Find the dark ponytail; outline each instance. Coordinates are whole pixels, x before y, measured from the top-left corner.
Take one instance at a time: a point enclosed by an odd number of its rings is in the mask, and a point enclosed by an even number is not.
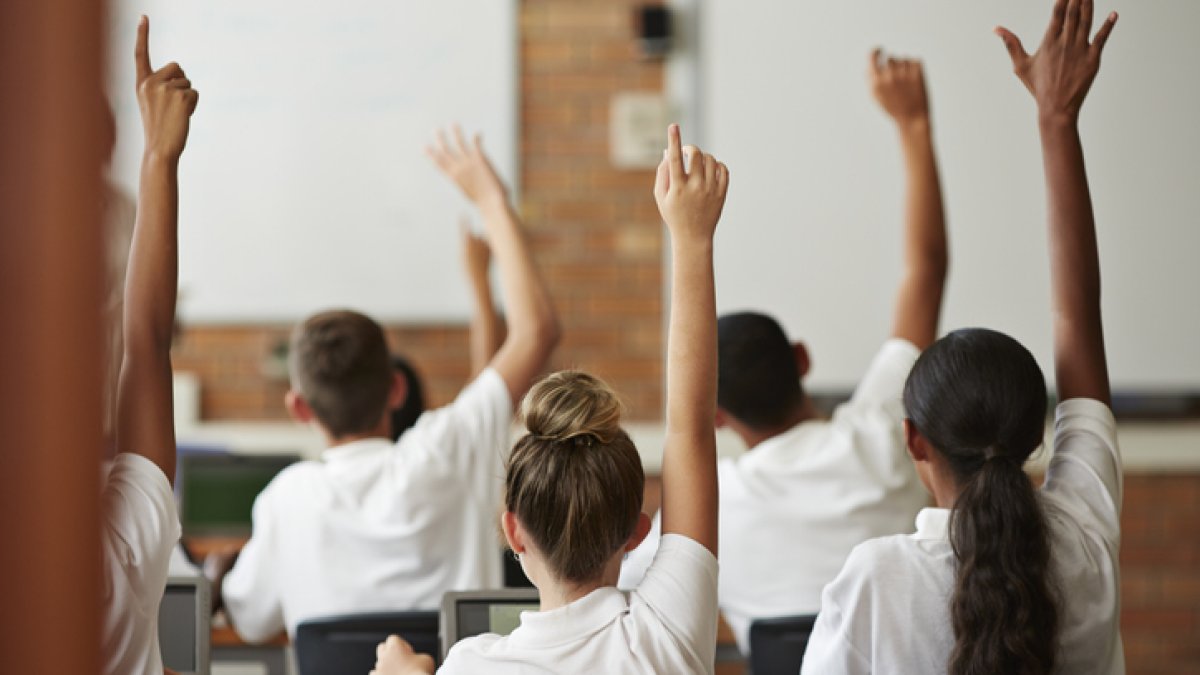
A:
[[[1051,673],[1055,663],[1058,627],[1058,609],[1050,577],[1050,543],[1047,525],[1031,482],[1021,468],[1043,439],[1047,402],[1044,376],[1031,354],[1015,340],[1001,333],[983,329],[964,329],[945,336],[922,354],[905,384],[904,401],[908,417],[919,433],[946,459],[960,490],[951,516],[949,536],[958,564],[950,617],[956,641],[949,663],[949,675],[1041,675]]]

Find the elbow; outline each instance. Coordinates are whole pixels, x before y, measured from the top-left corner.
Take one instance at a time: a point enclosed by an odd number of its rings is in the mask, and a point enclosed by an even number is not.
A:
[[[551,301],[547,299],[536,312],[536,318],[531,324],[529,334],[531,342],[535,344],[548,355],[558,346],[562,339],[563,333],[558,315]]]
[[[169,355],[174,337],[174,327],[173,322],[162,325],[155,323],[132,321],[125,321],[123,325],[123,334],[122,339],[125,346],[126,357],[133,355]]]
[[[539,326],[537,333],[537,341],[544,346],[548,352],[552,351],[558,347],[562,340],[563,336],[563,331],[557,314],[552,310],[550,310]]]
[[[911,268],[911,275],[920,281],[923,286],[944,286],[949,274],[949,258],[945,246],[926,251],[920,255]]]

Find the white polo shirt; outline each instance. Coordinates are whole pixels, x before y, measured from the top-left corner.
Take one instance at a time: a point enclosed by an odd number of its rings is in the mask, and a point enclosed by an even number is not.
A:
[[[251,642],[264,641],[286,629],[291,635],[302,620],[344,613],[438,608],[445,591],[499,587],[502,583],[501,550],[497,527],[504,460],[508,453],[513,406],[505,381],[493,369],[487,369],[447,407],[425,413],[395,444],[384,438],[357,441],[323,451],[321,461],[300,462],[282,471],[255,500],[252,537],[222,585],[225,608],[240,637]]]
[[[909,342],[893,338],[884,343],[852,397],[836,410],[831,420],[808,421],[761,443],[741,457],[721,459],[718,469],[720,488],[720,606],[744,653],[748,652],[749,626],[753,619],[817,613],[824,585],[835,578],[853,547],[873,537],[912,531],[913,517],[930,501],[905,451],[901,396],[905,380],[920,352]],[[623,564],[621,588],[635,587],[657,543],[654,533]],[[653,532],[659,531],[657,516]]]
[[[113,461],[102,489],[104,523],[101,539],[104,568],[103,591],[104,618],[103,622],[102,647],[106,675],[162,675],[163,669],[158,637],[158,614],[167,579],[171,554],[182,533],[171,486],[162,470],[147,458],[135,454],[121,453]]]
[[[1055,673],[1062,675],[1118,675],[1126,672],[1119,628],[1119,517],[1122,499],[1121,461],[1115,434],[1115,421],[1108,407],[1095,400],[1073,399],[1059,404],[1056,413],[1054,450],[1039,497],[1048,522],[1051,539],[1052,570],[1061,597],[1059,651]],[[949,509],[925,509],[918,516],[916,534],[875,539],[855,548],[839,577],[826,588],[821,612],[809,643],[802,673],[816,675],[831,675],[856,673],[895,674],[945,672],[955,640],[948,609],[955,582],[956,560],[947,537]]]
[[[716,558],[702,545],[684,536],[669,534],[663,540],[641,586],[627,594],[614,587],[603,587],[563,607],[544,612],[522,612],[520,626],[506,637],[488,633],[461,641],[451,649],[438,675],[457,674],[520,675],[534,673],[602,673],[606,675],[637,674],[713,674],[717,626],[716,590],[718,569]]]

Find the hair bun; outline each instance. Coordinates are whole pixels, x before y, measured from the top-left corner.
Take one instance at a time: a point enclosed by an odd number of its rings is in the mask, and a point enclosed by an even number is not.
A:
[[[611,443],[620,433],[621,403],[611,388],[600,379],[580,371],[560,371],[546,377],[535,385],[524,399],[521,415],[528,430],[533,436],[556,442],[591,436],[601,444]]]

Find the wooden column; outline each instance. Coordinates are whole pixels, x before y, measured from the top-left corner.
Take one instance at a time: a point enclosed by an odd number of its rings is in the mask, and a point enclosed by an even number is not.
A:
[[[100,672],[99,463],[101,456],[100,392],[102,249],[100,214],[101,121],[97,102],[102,83],[103,0],[0,0],[0,538],[0,673],[89,675]]]

